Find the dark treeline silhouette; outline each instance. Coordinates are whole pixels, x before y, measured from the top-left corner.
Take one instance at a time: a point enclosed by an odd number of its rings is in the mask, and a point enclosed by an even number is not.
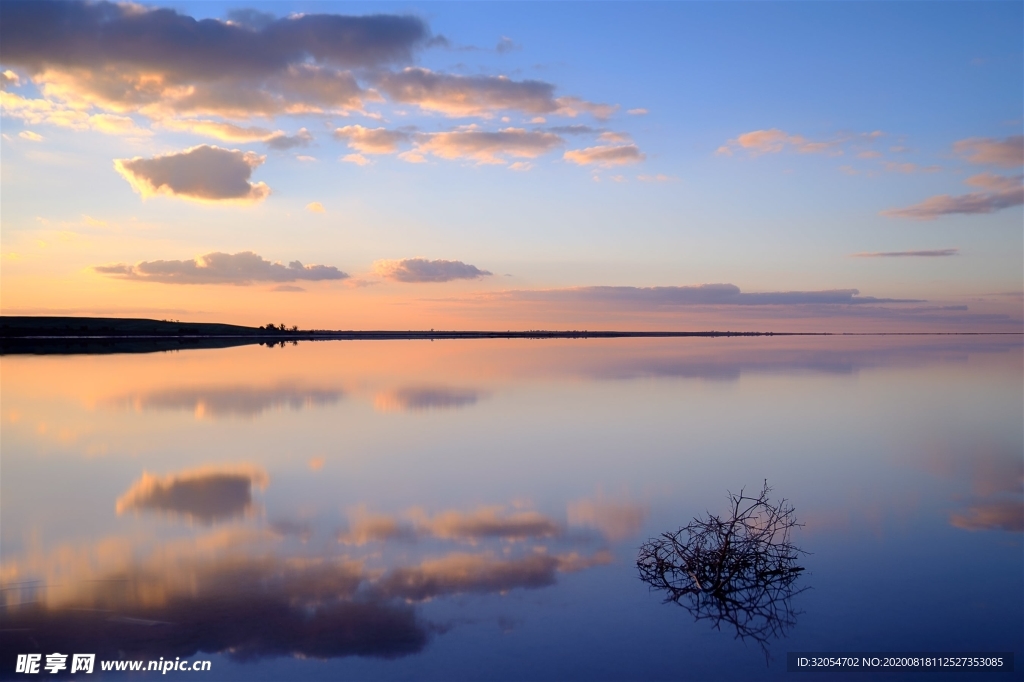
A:
[[[691,332],[556,330],[499,331],[373,330],[368,331],[305,329],[280,323],[271,323],[258,327],[222,324],[126,318],[20,316],[0,316],[0,354],[64,354],[168,351],[191,348],[215,348],[257,343],[271,347],[301,340],[420,340],[510,338],[539,339],[571,338],[672,337],[773,336],[772,332],[697,331]]]

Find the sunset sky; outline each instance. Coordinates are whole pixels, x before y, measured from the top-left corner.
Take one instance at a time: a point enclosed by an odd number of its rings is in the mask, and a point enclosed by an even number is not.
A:
[[[5,315],[104,315],[345,329],[713,329],[799,331],[1021,331],[1024,326],[1024,136],[1024,5],[1018,2],[880,3],[477,3],[190,2],[155,3],[5,2],[0,3],[0,101],[2,116],[0,307]]]

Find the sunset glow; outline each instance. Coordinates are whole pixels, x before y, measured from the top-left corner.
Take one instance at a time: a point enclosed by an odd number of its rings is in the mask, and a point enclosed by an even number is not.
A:
[[[270,319],[320,329],[713,329],[840,331],[1021,331],[1022,316],[1022,72],[1019,4],[725,5],[677,3],[588,5],[583,23],[573,5],[407,5],[261,2],[256,10],[235,3],[119,4],[4,2],[2,30],[2,313],[128,316],[259,325]],[[714,285],[739,288],[734,300],[666,295]],[[820,37],[829,24],[845,27],[833,40]],[[213,254],[225,265],[216,272],[202,263]],[[871,58],[852,58],[870,44]]]

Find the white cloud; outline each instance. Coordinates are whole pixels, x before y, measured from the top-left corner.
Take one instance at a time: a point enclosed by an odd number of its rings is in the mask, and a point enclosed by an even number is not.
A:
[[[17,86],[21,85],[20,77],[14,72],[10,70],[5,70],[0,73],[0,89],[5,89],[10,86]]]
[[[434,111],[450,116],[490,116],[503,111],[514,110],[537,117],[546,114],[556,114],[574,117],[581,113],[587,113],[601,120],[613,115],[618,106],[590,102],[577,97],[554,97],[554,85],[542,81],[532,80],[515,81],[505,76],[463,76],[436,72],[420,67],[409,67],[399,72],[389,72],[378,77],[377,86],[394,101],[404,104],[411,104],[428,111]]]
[[[155,119],[181,114],[217,114],[242,119],[260,115],[361,109],[363,92],[349,70],[411,60],[413,51],[425,45],[430,36],[428,25],[417,17],[378,14],[363,16],[301,14],[249,24],[207,18],[198,20],[173,10],[150,8],[135,4],[70,2],[58,3],[27,3],[6,8],[0,31],[5,63],[27,70],[47,98],[82,110],[94,106],[113,113],[142,112]]]
[[[283,263],[269,261],[252,252],[241,252],[233,254],[214,252],[188,260],[168,260],[144,261],[134,265],[120,264],[93,267],[96,272],[116,278],[172,284],[225,284],[246,285],[258,282],[292,282],[302,280],[312,281],[345,279],[349,276],[333,266],[319,265],[304,265],[299,261],[292,261],[286,267]]]
[[[486,276],[491,276],[491,272],[479,269],[475,266],[458,261],[442,260],[429,260],[421,258],[395,260],[379,260],[374,263],[374,271],[379,275],[390,280],[409,283],[434,282],[443,282],[460,279],[476,279]]]
[[[412,104],[426,110],[453,116],[488,115],[500,110],[516,110],[535,115],[551,113],[559,108],[553,96],[554,88],[552,84],[534,80],[516,81],[504,76],[464,76],[440,73],[418,67],[409,67],[399,72],[383,74],[378,80],[377,86],[394,101],[404,104]]]
[[[940,257],[947,257],[959,255],[959,248],[949,248],[947,249],[917,250],[911,251],[879,252],[864,252],[852,254],[852,257],[862,258],[911,257],[923,257],[927,258]]]
[[[916,303],[921,301],[909,299],[892,299],[860,296],[857,289],[844,289],[813,291],[757,292],[742,292],[737,286],[730,284],[703,284],[688,286],[635,287],[629,286],[597,286],[544,290],[515,290],[488,295],[494,297],[523,301],[562,301],[578,303],[593,303],[608,306],[622,305],[638,308],[672,306],[734,305],[747,306],[824,304],[831,305],[853,305],[887,303]]]
[[[278,132],[264,140],[268,147],[275,150],[286,150],[298,147],[306,147],[313,141],[313,137],[306,128],[302,128],[294,135],[290,136],[282,132]]]
[[[269,187],[261,182],[253,184],[249,181],[253,170],[263,163],[266,158],[255,153],[224,149],[216,146],[202,145],[179,152],[150,158],[118,159],[114,161],[115,168],[143,198],[158,195],[165,195],[206,202],[259,203],[271,193]]]
[[[42,99],[25,98],[17,94],[0,90],[0,108],[4,115],[19,119],[31,125],[48,125],[75,130],[94,130],[107,134],[134,136],[149,136],[151,131],[138,127],[132,118],[122,115],[103,113],[91,114],[85,109],[72,107],[63,103]]]

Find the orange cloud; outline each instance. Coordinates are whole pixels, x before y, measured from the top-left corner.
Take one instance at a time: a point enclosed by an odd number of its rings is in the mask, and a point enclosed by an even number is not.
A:
[[[1001,140],[992,138],[969,138],[955,142],[953,146],[954,153],[965,158],[971,163],[985,165],[994,165],[1009,168],[1015,168],[1024,165],[1024,136],[1018,135],[1005,138]]]
[[[562,158],[579,165],[596,165],[602,167],[611,167],[641,162],[645,159],[645,156],[634,143],[626,145],[619,145],[597,146],[583,149],[566,151]]]
[[[483,164],[506,164],[505,156],[520,158],[536,158],[553,150],[563,144],[563,140],[555,134],[514,128],[508,128],[493,132],[470,129],[447,132],[423,134],[417,137],[414,151],[420,158],[427,153],[445,159],[471,159]]]
[[[363,166],[367,165],[371,163],[369,159],[364,156],[360,154],[349,154],[342,157],[341,161],[354,164],[359,166]]]
[[[767,153],[778,153],[788,148],[800,153],[829,153],[833,155],[842,154],[842,150],[837,148],[842,140],[836,140],[827,142],[811,141],[801,135],[788,133],[776,128],[764,130],[757,130],[741,134],[735,138],[728,141],[716,150],[718,154],[731,156],[735,150],[744,150],[754,156]]]
[[[338,128],[333,132],[336,139],[343,140],[352,148],[359,152],[369,154],[390,154],[396,152],[399,144],[410,140],[410,135],[402,131],[388,130],[384,128],[369,129],[359,125],[352,125]]]
[[[1024,204],[1024,184],[1021,176],[1011,177],[999,176],[988,173],[982,173],[968,178],[965,183],[971,186],[982,188],[983,191],[954,196],[946,194],[931,197],[917,204],[907,207],[884,210],[880,214],[885,216],[918,220],[933,220],[941,216],[957,214],[986,214],[1010,207]]]

